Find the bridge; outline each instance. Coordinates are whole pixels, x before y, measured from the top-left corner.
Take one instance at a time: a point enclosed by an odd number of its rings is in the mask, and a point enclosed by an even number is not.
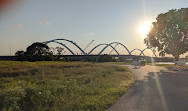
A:
[[[73,55],[70,56],[78,56],[72,49],[65,44],[63,42],[65,41],[70,43],[75,46],[76,46],[76,48],[84,55],[79,55],[82,56],[90,56],[94,54],[92,54],[91,53],[99,48],[99,47],[104,46],[102,49],[103,50],[100,50],[98,54],[95,54],[97,56],[101,55],[108,47],[111,47],[113,52],[114,50],[116,53],[117,54],[112,56],[123,56],[121,55],[120,54],[116,48],[117,45],[119,45],[123,47],[126,53],[127,51],[128,55],[126,54],[122,54],[128,56],[133,56],[133,52],[135,51],[139,51],[140,53],[140,54],[136,56],[145,56],[144,51],[149,50],[151,50],[154,56],[157,57],[156,53],[155,52],[155,51],[150,48],[148,48],[148,47],[142,50],[138,48],[136,48],[130,51],[125,45],[119,42],[114,42],[107,44],[108,43],[99,44],[92,48],[89,52],[85,52],[80,46],[73,41],[72,40],[64,39],[54,39],[52,40],[51,40],[43,42],[43,43],[47,45],[47,44],[52,43],[56,43],[62,46],[66,49]],[[111,45],[116,44],[116,46],[114,47]]]

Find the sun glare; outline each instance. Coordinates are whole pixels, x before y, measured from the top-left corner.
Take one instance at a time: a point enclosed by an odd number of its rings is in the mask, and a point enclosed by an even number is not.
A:
[[[146,37],[150,30],[151,24],[150,22],[145,22],[141,24],[139,28],[140,34],[141,32],[142,36]]]

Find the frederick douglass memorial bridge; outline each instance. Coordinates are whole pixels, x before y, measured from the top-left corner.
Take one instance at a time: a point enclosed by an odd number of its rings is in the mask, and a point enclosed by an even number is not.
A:
[[[154,50],[150,49],[151,48],[146,48],[142,50],[138,48],[133,49],[133,50],[129,50],[125,45],[119,42],[114,42],[107,44],[108,43],[99,44],[94,47],[89,51],[87,52],[83,49],[77,44],[73,41],[66,39],[53,39],[55,40],[51,40],[43,42],[44,44],[55,43],[56,43],[62,46],[69,51],[72,55],[73,56],[77,56],[79,55],[75,53],[72,49],[72,48],[67,46],[64,42],[68,42],[75,46],[79,49],[80,52],[81,50],[82,56],[92,56],[90,55],[94,56],[93,55],[97,56],[100,55],[109,47],[113,50],[111,51],[115,51],[116,54],[112,56],[134,56],[133,55],[133,53],[134,51],[138,51],[141,53],[137,55],[134,55],[135,56],[145,56],[144,51],[149,50],[151,50],[154,56],[157,57]],[[116,48],[118,45],[122,46],[124,48],[125,52],[123,55],[122,54],[120,55],[120,54]],[[95,51],[97,51],[100,53],[94,54],[91,53]],[[101,51],[101,48],[100,49],[99,51],[99,47],[102,47],[103,47]],[[115,45],[115,46],[112,45],[116,44]]]

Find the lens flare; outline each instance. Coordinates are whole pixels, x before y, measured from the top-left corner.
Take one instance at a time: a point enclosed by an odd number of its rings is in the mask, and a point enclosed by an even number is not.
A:
[[[149,22],[145,22],[141,24],[139,28],[139,32],[143,35],[142,36],[146,37],[149,32],[151,28],[151,23]]]

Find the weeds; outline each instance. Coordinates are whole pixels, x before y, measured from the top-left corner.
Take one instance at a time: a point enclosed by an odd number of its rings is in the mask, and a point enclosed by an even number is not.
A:
[[[105,110],[130,87],[134,81],[134,78],[131,72],[127,67],[117,66],[109,63],[99,64],[95,63],[75,62],[26,62],[0,61],[0,76],[1,74],[0,84],[13,84],[12,87],[0,86],[0,110],[31,111],[40,111],[44,110],[47,111],[51,111],[58,110],[56,111],[79,110]]]

